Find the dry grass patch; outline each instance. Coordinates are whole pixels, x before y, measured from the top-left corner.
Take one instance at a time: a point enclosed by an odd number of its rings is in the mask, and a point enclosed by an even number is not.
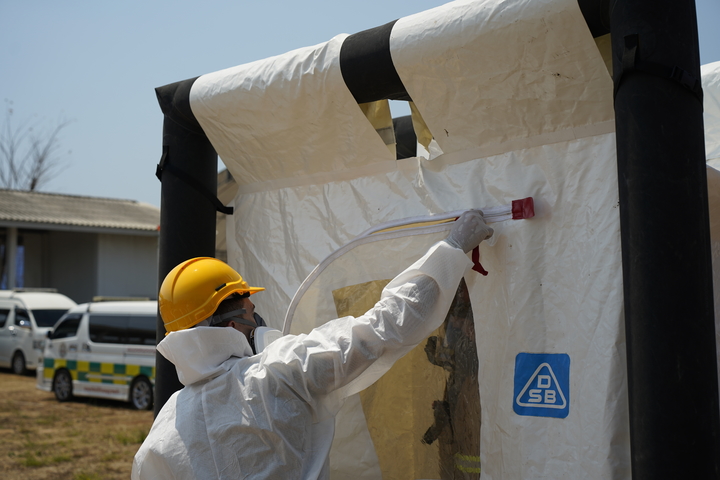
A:
[[[0,370],[0,435],[3,440],[3,451],[0,455],[0,476],[5,480],[127,480],[130,476],[132,458],[149,431],[153,418],[151,411],[133,411],[126,403],[92,399],[78,399],[65,403],[57,402],[52,393],[43,392],[35,387],[35,378],[31,376],[19,376]]]

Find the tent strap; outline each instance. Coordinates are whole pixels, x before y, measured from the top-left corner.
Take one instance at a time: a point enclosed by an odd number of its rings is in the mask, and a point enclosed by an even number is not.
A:
[[[160,162],[157,166],[156,172],[156,176],[161,182],[163,173],[167,171],[208,199],[214,206],[218,212],[228,215],[232,215],[234,211],[233,207],[226,206],[208,189],[193,177],[182,170],[170,164],[168,160],[168,156],[169,146],[164,145]]]
[[[615,98],[625,76],[626,75],[633,72],[640,72],[671,80],[681,85],[687,89],[703,104],[703,92],[700,79],[696,78],[688,72],[677,66],[672,67],[654,62],[640,61],[638,53],[640,40],[638,34],[632,34],[624,37],[625,43],[622,60],[622,70],[615,84],[614,91],[614,98]]]

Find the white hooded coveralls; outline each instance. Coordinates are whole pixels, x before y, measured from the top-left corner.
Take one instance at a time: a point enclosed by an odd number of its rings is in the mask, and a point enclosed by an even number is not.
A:
[[[171,333],[157,345],[159,352],[176,366],[179,378],[185,387],[170,398],[159,413],[146,439],[135,456],[131,479],[324,479],[329,477],[328,456],[334,433],[334,419],[345,398],[371,385],[398,360],[442,324],[462,278],[472,264],[466,254],[442,241],[388,284],[383,291],[379,302],[364,315],[333,320],[307,334],[285,336],[270,344],[261,354],[253,355],[245,335],[232,328],[200,327]]]

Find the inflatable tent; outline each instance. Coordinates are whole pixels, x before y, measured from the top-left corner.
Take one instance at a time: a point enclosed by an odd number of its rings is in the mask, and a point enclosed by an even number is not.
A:
[[[668,374],[647,369],[642,336],[654,326],[646,323],[662,298],[641,298],[647,281],[636,276],[643,267],[643,231],[656,232],[661,226],[637,226],[643,204],[652,175],[636,166],[624,147],[635,125],[621,131],[634,105],[622,97],[642,79],[662,76],[637,59],[637,40],[647,33],[642,28],[624,35],[622,52],[602,29],[607,3],[566,0],[460,0],[359,34],[338,36],[325,43],[206,75],[157,90],[166,117],[164,150],[159,172],[163,182],[163,236],[183,246],[185,256],[212,255],[209,237],[198,232],[214,229],[213,180],[217,152],[239,185],[226,232],[229,263],[267,291],[255,302],[270,326],[298,334],[339,316],[359,314],[376,300],[383,285],[447,233],[448,224],[432,220],[461,209],[502,206],[520,198],[533,197],[535,217],[495,223],[496,234],[478,253],[487,276],[472,272],[463,282],[442,329],[387,370],[386,376],[348,400],[339,416],[331,460],[334,478],[479,478],[626,478],[659,468],[673,472],[656,454],[678,444],[646,441],[659,430],[671,437],[688,428],[689,411],[673,412],[676,419],[641,428],[646,409],[666,416],[652,381],[633,390],[633,373]],[[707,396],[699,439],[718,431],[717,384],[709,387],[698,379],[716,376],[710,283],[699,278],[701,302],[687,301],[705,314],[690,331],[702,340],[693,361],[702,365],[686,383]],[[696,252],[710,262],[705,171],[677,172],[695,190],[688,225],[701,225]],[[387,99],[410,101],[418,155],[398,160]],[[679,102],[697,102],[698,89],[690,66],[663,79]],[[704,454],[718,445],[693,446],[693,467],[699,472],[718,459]],[[173,220],[173,211],[204,219],[189,232]],[[179,261],[161,250],[161,276]],[[676,255],[683,278],[700,257],[690,260]],[[199,161],[211,166],[198,175],[187,174]],[[643,313],[626,328],[630,309]],[[393,223],[392,230],[360,235]]]

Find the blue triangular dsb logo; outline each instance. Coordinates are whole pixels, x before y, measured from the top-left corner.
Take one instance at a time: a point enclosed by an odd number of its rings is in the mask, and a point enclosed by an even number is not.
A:
[[[513,408],[518,415],[564,418],[569,414],[569,371],[570,359],[567,354],[539,354],[521,353],[516,357],[515,382]]]
[[[517,404],[524,407],[552,408],[563,409],[568,404],[563,392],[558,383],[557,378],[551,367],[548,363],[542,363],[535,371],[516,399]]]

